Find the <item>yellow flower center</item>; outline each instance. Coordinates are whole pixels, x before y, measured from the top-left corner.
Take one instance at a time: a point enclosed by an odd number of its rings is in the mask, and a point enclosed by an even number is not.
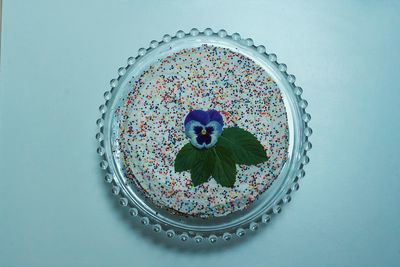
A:
[[[207,132],[204,128],[201,132],[202,135],[206,135],[207,133]]]

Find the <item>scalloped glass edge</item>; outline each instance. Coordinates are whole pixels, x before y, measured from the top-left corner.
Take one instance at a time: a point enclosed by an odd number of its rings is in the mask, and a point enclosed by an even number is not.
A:
[[[137,57],[128,57],[127,66],[118,68],[118,77],[110,81],[110,90],[104,93],[105,103],[99,107],[101,116],[96,122],[98,129],[96,138],[99,143],[97,152],[101,158],[100,166],[105,172],[105,181],[110,184],[112,194],[119,198],[120,205],[126,208],[131,216],[139,218],[142,224],[152,228],[154,232],[163,233],[168,237],[183,241],[193,239],[196,243],[200,243],[207,238],[210,243],[214,243],[220,239],[227,241],[237,237],[243,237],[247,231],[256,231],[260,224],[267,224],[273,216],[281,212],[282,206],[290,202],[292,193],[298,190],[299,186],[298,181],[305,176],[304,166],[310,162],[307,153],[312,147],[309,138],[313,131],[308,125],[312,117],[305,110],[308,104],[306,100],[301,98],[302,88],[295,85],[295,76],[286,72],[287,68],[285,64],[277,62],[277,55],[267,52],[263,45],[255,46],[251,38],[243,39],[237,32],[230,35],[222,29],[215,33],[210,27],[202,32],[194,28],[188,33],[180,30],[173,36],[165,34],[160,42],[153,40],[148,48],[139,48]],[[275,188],[268,200],[256,200],[265,202],[260,207],[252,211],[243,210],[244,214],[228,223],[212,227],[192,227],[179,222],[178,219],[174,221],[160,216],[140,200],[133,198],[126,186],[118,176],[119,174],[114,165],[111,147],[107,141],[110,136],[110,116],[109,108],[122,83],[139,60],[160,45],[184,39],[202,36],[206,38],[230,40],[240,47],[251,55],[261,57],[268,63],[270,73],[279,85],[282,92],[287,110],[290,135],[288,158],[279,176],[274,182],[269,190],[275,186],[280,188]],[[277,180],[282,180],[279,185]]]

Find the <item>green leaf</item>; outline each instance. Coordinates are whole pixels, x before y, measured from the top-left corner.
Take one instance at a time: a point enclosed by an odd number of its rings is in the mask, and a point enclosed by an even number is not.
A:
[[[236,179],[236,163],[241,164],[252,165],[264,162],[268,159],[266,152],[261,144],[254,135],[240,128],[228,128],[223,131],[215,147],[208,149],[198,149],[189,143],[184,146],[179,152],[175,160],[175,172],[190,171],[192,183],[196,186],[206,182],[211,176],[221,185],[227,187],[233,187]]]
[[[202,149],[204,150],[199,150],[198,157],[196,161],[192,166],[191,171],[191,179],[195,187],[196,186],[206,182],[210,177],[214,168],[215,160],[215,156],[212,150],[208,149]]]
[[[212,176],[216,181],[218,183],[223,186],[229,187],[233,187],[236,179],[236,168],[235,161],[231,152],[228,150],[220,146],[216,146],[211,149],[215,155],[215,162],[214,167],[212,172]]]
[[[188,143],[179,151],[176,157],[175,162],[175,172],[190,171],[191,175],[191,180],[195,186],[199,185],[205,182],[210,178],[212,171],[214,167],[215,160],[214,158],[215,156],[212,150],[206,149],[198,149],[194,147],[189,143]]]
[[[178,172],[189,170],[191,169],[193,165],[196,161],[199,156],[200,152],[200,150],[196,148],[189,143],[188,143],[179,151],[175,159],[174,168],[175,166],[175,171]]]
[[[218,139],[217,147],[223,147],[231,152],[236,163],[239,164],[252,165],[264,162],[268,160],[266,152],[261,144],[254,135],[249,132],[237,127],[223,129],[222,135]]]

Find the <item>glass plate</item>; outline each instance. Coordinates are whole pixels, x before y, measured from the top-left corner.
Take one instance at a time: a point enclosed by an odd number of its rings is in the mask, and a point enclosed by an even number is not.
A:
[[[299,188],[298,179],[305,176],[303,166],[309,162],[307,151],[311,149],[311,144],[308,139],[312,132],[308,124],[311,118],[310,114],[306,113],[307,101],[301,98],[302,89],[294,84],[296,78],[286,72],[286,65],[278,62],[275,54],[267,54],[264,46],[255,46],[252,39],[242,39],[237,32],[229,36],[225,30],[214,32],[210,29],[205,29],[203,33],[196,29],[192,29],[188,34],[182,31],[178,31],[175,36],[165,35],[161,41],[152,41],[149,48],[140,48],[137,57],[129,57],[127,66],[118,69],[118,78],[111,80],[111,90],[104,93],[105,103],[100,106],[101,118],[97,120],[99,131],[96,137],[100,144],[97,151],[101,158],[100,167],[106,172],[105,181],[111,184],[113,194],[119,198],[120,205],[128,209],[130,215],[140,218],[142,224],[151,226],[155,232],[165,232],[168,237],[184,241],[191,239],[200,244],[206,237],[212,244],[220,239],[227,240],[245,235],[247,231],[254,231],[258,228],[260,223],[268,223],[273,215],[279,213],[283,205],[291,201],[291,193]],[[137,162],[129,167],[126,162],[130,160],[125,157],[126,151],[122,141],[121,132],[127,133],[124,120],[130,120],[135,125],[135,113],[123,113],[120,109],[137,107],[143,102],[136,98],[133,89],[137,87],[141,90],[144,86],[136,86],[141,82],[140,78],[145,76],[156,64],[160,65],[164,60],[173,58],[172,64],[168,64],[168,68],[173,69],[177,53],[182,53],[189,56],[189,51],[211,53],[215,50],[217,54],[231,53],[231,58],[237,56],[241,62],[240,57],[261,68],[272,81],[274,86],[280,93],[280,100],[285,110],[285,124],[288,134],[286,138],[285,157],[277,173],[257,196],[242,207],[230,210],[225,213],[210,213],[204,216],[179,212],[179,209],[171,209],[175,205],[159,204],[149,191],[142,188],[146,180],[135,179],[132,183],[132,177],[139,177],[131,172],[139,173],[143,170],[135,172],[135,166],[143,166],[141,161],[146,160],[144,155],[138,158]],[[160,97],[155,94],[147,94],[147,100],[157,102]],[[182,65],[176,63],[176,67],[182,69]],[[184,90],[195,90],[188,86]],[[154,164],[162,163],[160,158]],[[148,165],[153,171],[153,163]],[[213,63],[212,59],[208,62],[199,64]],[[155,71],[153,76],[161,75]],[[132,105],[130,100],[137,101]],[[136,142],[137,138],[132,141],[126,142]]]

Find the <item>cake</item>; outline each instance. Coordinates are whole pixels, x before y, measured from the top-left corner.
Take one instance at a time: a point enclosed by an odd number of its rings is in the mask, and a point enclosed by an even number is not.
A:
[[[112,138],[112,150],[115,158],[122,162],[122,170],[130,185],[138,189],[154,204],[167,210],[171,213],[205,218],[210,217],[221,217],[245,209],[267,190],[278,176],[287,158],[289,141],[288,119],[280,89],[268,72],[247,56],[227,48],[209,45],[202,45],[198,47],[184,49],[159,59],[148,67],[138,76],[131,79],[129,83],[129,89],[119,102],[119,106],[113,112],[113,123],[115,127]],[[253,166],[237,165],[237,178],[233,187],[220,186],[213,178],[200,185],[193,186],[189,172],[175,172],[174,167],[174,160],[181,148],[188,142],[183,123],[187,114],[192,110],[216,110],[222,115],[225,127],[239,127],[254,134],[267,152],[268,161]]]

